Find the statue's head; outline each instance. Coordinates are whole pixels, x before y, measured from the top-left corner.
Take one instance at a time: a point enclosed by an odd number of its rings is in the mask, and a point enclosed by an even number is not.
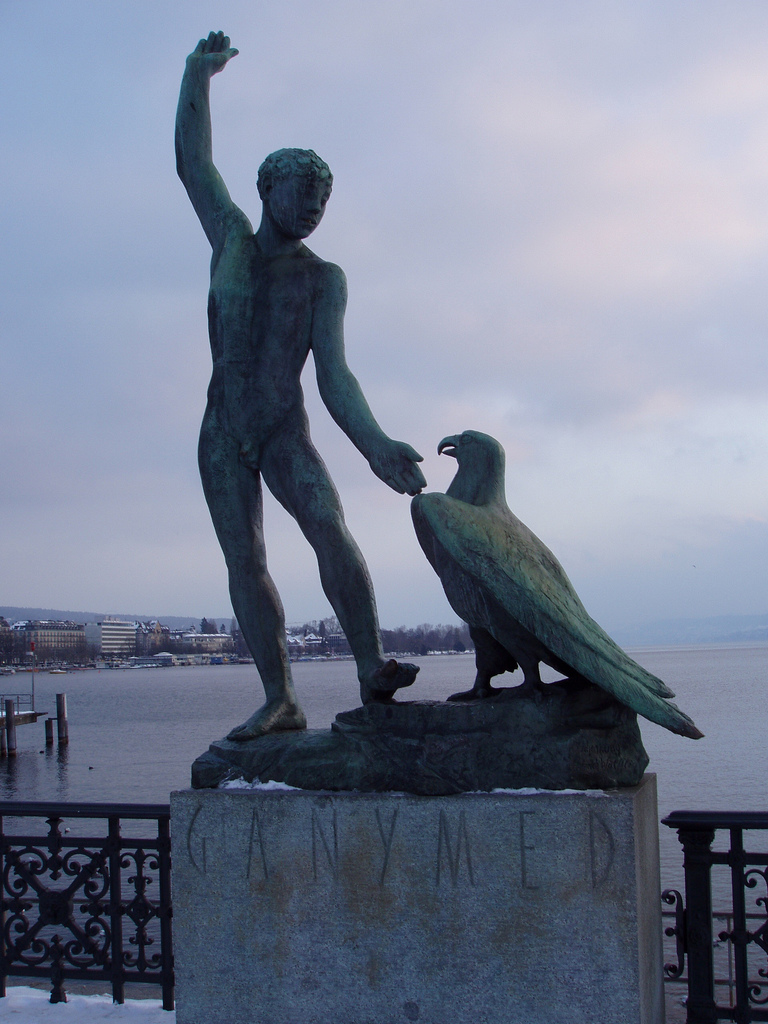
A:
[[[317,226],[322,218],[326,204],[331,193],[333,178],[329,167],[314,151],[291,148],[277,151],[269,155],[259,168],[257,186],[260,195],[271,220],[283,235],[293,238],[306,238]]]
[[[257,187],[263,201],[275,185],[280,181],[292,178],[313,179],[326,185],[329,193],[333,183],[333,176],[329,167],[314,151],[294,148],[285,148],[268,155],[261,165],[258,172]]]

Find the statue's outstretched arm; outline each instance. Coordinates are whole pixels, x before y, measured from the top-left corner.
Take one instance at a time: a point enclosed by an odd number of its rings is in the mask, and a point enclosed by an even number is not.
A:
[[[213,162],[209,89],[211,76],[221,71],[238,50],[231,47],[229,38],[221,32],[211,32],[206,39],[201,39],[194,51],[188,56],[182,82],[176,119],[176,155],[178,172],[209,240],[215,250],[219,248],[235,217],[250,227],[245,216],[234,204],[224,183]]]
[[[343,323],[347,294],[344,274],[336,265],[326,263],[322,270],[325,280],[319,290],[313,315],[312,344],[319,392],[333,418],[368,461],[374,473],[397,492],[415,495],[427,484],[417,463],[423,459],[410,445],[389,438],[375,420],[358,382],[346,363],[343,336]]]

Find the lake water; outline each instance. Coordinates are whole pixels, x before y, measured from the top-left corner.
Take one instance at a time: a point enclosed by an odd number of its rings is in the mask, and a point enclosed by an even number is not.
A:
[[[68,693],[70,748],[45,750],[43,722],[18,728],[19,756],[0,761],[0,799],[91,801],[167,802],[170,790],[188,787],[190,763],[214,740],[245,719],[264,700],[254,666],[241,665],[160,669],[84,671],[64,675],[36,675],[37,708],[55,714],[55,692]],[[660,818],[675,809],[768,810],[766,794],[766,731],[763,710],[768,690],[768,645],[649,649],[632,652],[636,660],[666,681],[677,694],[676,701],[706,734],[704,739],[691,742],[640,718],[644,742],[658,780]],[[337,713],[360,705],[353,661],[297,663],[293,666],[296,687],[311,728],[327,728]],[[470,687],[474,673],[471,655],[415,658],[422,668],[409,698],[442,699],[455,690]],[[662,884],[673,887],[681,884],[681,853],[675,833],[661,827]],[[29,687],[29,675],[21,674],[2,680],[6,689]]]

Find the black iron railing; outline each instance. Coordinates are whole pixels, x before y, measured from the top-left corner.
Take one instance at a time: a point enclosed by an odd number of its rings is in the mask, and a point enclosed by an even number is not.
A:
[[[750,852],[745,848],[744,832],[768,830],[768,812],[709,812],[675,811],[662,821],[664,825],[676,829],[684,851],[685,899],[678,890],[666,890],[662,897],[666,904],[674,907],[674,922],[665,932],[676,941],[676,961],[665,965],[666,976],[673,980],[688,981],[687,1024],[714,1024],[722,1020],[745,1024],[768,1020],[768,852]],[[729,869],[730,911],[712,913],[712,866],[723,866]],[[715,997],[715,984],[728,984],[729,1006],[719,1004]],[[712,850],[717,832],[728,833],[728,849]],[[716,958],[727,963],[727,977],[716,971]],[[715,921],[726,924],[722,930],[712,927]]]
[[[0,995],[4,995],[7,977],[46,978],[52,983],[51,1002],[66,1001],[65,980],[102,980],[111,984],[114,1001],[123,1003],[125,982],[160,984],[164,1009],[174,1008],[174,979],[171,922],[171,856],[168,805],[0,802],[0,863],[2,867],[2,888],[0,892]],[[150,822],[155,834],[146,838]]]

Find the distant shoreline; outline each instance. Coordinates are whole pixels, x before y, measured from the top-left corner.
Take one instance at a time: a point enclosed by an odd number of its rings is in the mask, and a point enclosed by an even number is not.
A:
[[[702,646],[748,646],[768,643],[768,613],[745,615],[726,615],[696,618],[679,618],[632,624],[609,628],[601,623],[614,640],[625,649],[638,650],[676,648],[694,648]],[[0,615],[8,620],[39,619],[54,619],[82,623],[100,621],[105,618],[105,613],[13,606],[0,606]],[[111,612],[110,616],[126,621],[159,621],[173,629],[180,629],[199,625],[201,616],[140,615]],[[226,615],[215,616],[210,621],[223,622],[232,619],[231,611]]]

